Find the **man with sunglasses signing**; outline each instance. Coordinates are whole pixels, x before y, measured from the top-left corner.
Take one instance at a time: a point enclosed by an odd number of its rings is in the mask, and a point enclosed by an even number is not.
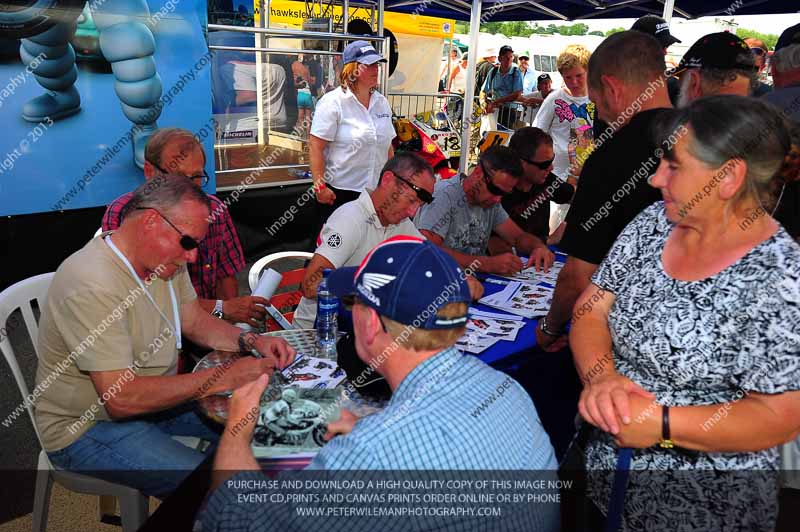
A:
[[[234,323],[242,322],[257,327],[263,320],[266,312],[263,306],[269,302],[265,298],[254,296],[238,296],[238,283],[235,276],[247,264],[231,217],[223,202],[211,194],[207,196],[212,203],[208,235],[198,243],[198,261],[188,264],[188,271],[202,308],[219,318],[223,318]],[[156,131],[149,139],[145,151],[144,176],[152,191],[167,179],[184,175],[200,188],[210,179],[204,169],[207,160],[202,146],[191,132],[178,128],[163,128]],[[115,230],[120,226],[122,210],[130,200],[132,193],[127,193],[114,200],[107,209],[102,221],[102,231]]]
[[[132,193],[119,228],[95,238],[61,264],[50,285],[39,325],[37,387],[41,392],[36,402],[35,420],[44,448],[54,466],[126,485],[163,499],[206,458],[204,454],[171,438],[175,435],[196,437],[214,443],[220,435],[193,408],[196,399],[231,390],[289,364],[296,353],[284,340],[257,335],[215,318],[200,307],[185,266],[198,258],[197,243],[207,236],[210,202],[206,194],[185,179],[167,179],[156,189],[143,184]],[[187,374],[176,374],[178,353],[187,338],[208,348],[249,353],[255,350],[260,357],[243,356],[226,365]]]
[[[377,188],[373,191],[363,191],[357,200],[342,205],[328,219],[317,240],[317,248],[306,270],[302,286],[303,294],[294,316],[294,323],[300,328],[312,328],[316,315],[316,292],[324,270],[359,265],[373,247],[387,238],[399,235],[422,237],[410,219],[422,205],[433,201],[432,193],[435,181],[432,168],[423,158],[411,153],[400,153],[387,162],[382,170]],[[483,288],[474,280],[473,290],[479,298]]]
[[[569,203],[575,192],[575,186],[560,179],[553,173],[554,151],[552,137],[540,129],[533,127],[525,127],[517,130],[511,138],[509,147],[519,158],[522,164],[523,174],[510,194],[503,197],[501,204],[510,217],[527,233],[531,234],[543,241],[547,241],[549,234],[550,202],[561,204]],[[494,255],[511,250],[511,246],[497,235],[492,235],[489,244],[489,250]]]
[[[490,237],[493,231],[509,247],[529,256],[527,266],[535,265],[539,269],[549,269],[555,257],[540,238],[525,232],[508,215],[500,204],[502,198],[512,192],[523,172],[519,158],[508,147],[496,146],[488,149],[480,156],[479,163],[468,176],[438,182],[434,190],[434,201],[421,209],[415,220],[416,226],[425,237],[447,251],[461,267],[488,273],[507,274],[519,272],[523,267],[522,260],[512,251],[493,256],[486,256]]]

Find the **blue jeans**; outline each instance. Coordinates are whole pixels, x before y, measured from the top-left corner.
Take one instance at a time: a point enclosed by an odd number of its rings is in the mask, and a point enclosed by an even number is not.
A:
[[[211,421],[207,422],[187,404],[167,411],[123,421],[99,421],[77,440],[65,448],[48,454],[53,465],[60,469],[78,472],[135,488],[147,495],[163,499],[177,488],[183,479],[187,476],[210,454],[215,450],[221,428],[214,429]],[[192,449],[175,440],[170,436],[193,436],[212,443],[205,453]]]

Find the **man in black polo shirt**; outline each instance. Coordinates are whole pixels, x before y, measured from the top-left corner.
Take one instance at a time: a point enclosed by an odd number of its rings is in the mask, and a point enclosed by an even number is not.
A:
[[[502,205],[510,217],[526,232],[534,235],[544,242],[548,242],[549,230],[550,201],[560,204],[568,203],[574,196],[575,186],[560,179],[552,173],[554,157],[553,141],[551,136],[537,127],[524,127],[516,131],[510,141],[509,147],[521,161],[523,174],[514,189],[502,198]],[[489,243],[490,253],[497,254],[511,251],[510,245],[498,237],[493,235]]]
[[[539,323],[536,333],[538,344],[547,350],[562,346],[564,341],[557,342],[570,318],[577,298],[590,283],[591,277],[623,229],[640,211],[661,198],[660,192],[648,185],[648,179],[658,168],[660,150],[665,148],[654,141],[651,132],[663,109],[671,107],[666,84],[662,46],[654,37],[638,31],[626,31],[609,36],[593,53],[589,63],[588,81],[590,98],[596,105],[599,118],[609,124],[608,129],[595,139],[596,148],[583,167],[577,191],[567,218],[567,227],[559,248],[570,255],[559,276],[550,311]]]

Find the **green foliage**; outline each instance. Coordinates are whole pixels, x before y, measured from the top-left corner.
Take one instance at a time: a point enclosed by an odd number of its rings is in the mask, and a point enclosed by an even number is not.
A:
[[[759,39],[764,42],[768,49],[773,50],[778,39],[778,35],[774,34],[768,34],[757,32],[757,31],[745,28],[737,28],[736,33],[737,36],[743,39],[751,37]]]
[[[464,21],[456,21],[455,26],[455,33],[464,34],[469,34],[469,23]]]
[[[551,22],[545,27],[539,26],[537,22],[531,26],[529,22],[523,21],[513,21],[509,22],[489,22],[481,25],[480,31],[492,34],[502,34],[510,37],[515,36],[528,37],[534,34],[557,34],[571,36],[587,35],[589,29],[588,25],[581,23],[557,26]],[[469,33],[469,24],[465,22],[456,21],[455,32],[465,34]],[[592,32],[592,34],[602,36],[603,34],[599,32]]]
[[[626,28],[622,27],[616,27],[618,28],[613,28],[609,30],[605,33],[605,36],[609,36],[613,34],[621,32],[626,31]]]
[[[593,35],[603,37],[606,35],[601,31],[592,31],[587,34],[589,35]]]

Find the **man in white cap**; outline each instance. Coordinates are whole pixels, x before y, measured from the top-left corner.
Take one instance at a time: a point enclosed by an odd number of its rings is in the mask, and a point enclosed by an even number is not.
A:
[[[476,72],[475,97],[479,96],[489,72],[494,67],[497,57],[497,52],[495,48],[491,47],[485,50],[480,61],[476,67]]]

